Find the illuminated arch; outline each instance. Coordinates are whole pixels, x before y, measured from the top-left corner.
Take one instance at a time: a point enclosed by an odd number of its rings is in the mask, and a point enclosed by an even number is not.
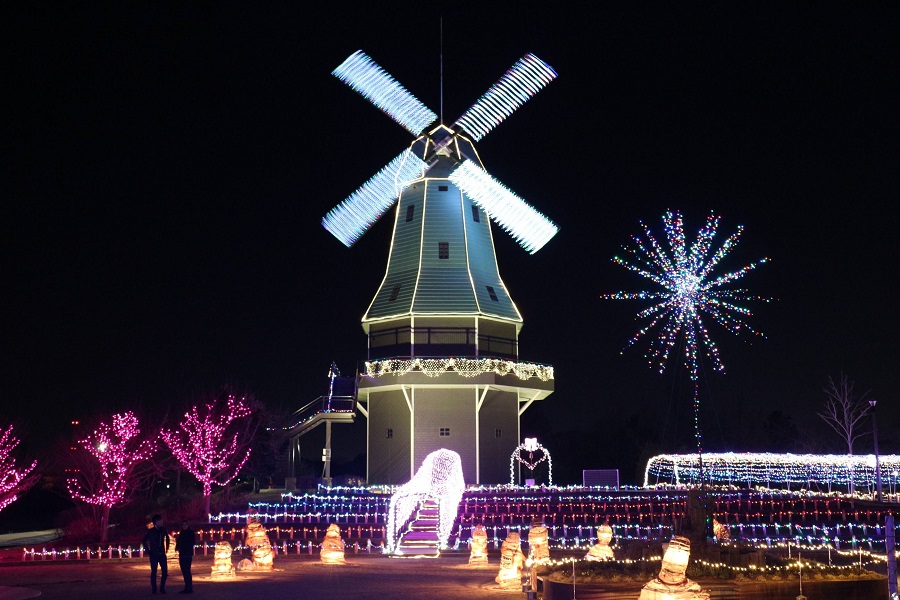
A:
[[[544,461],[548,461],[548,485],[553,486],[552,473],[552,459],[550,453],[542,445],[538,443],[536,438],[525,438],[524,443],[520,445],[513,451],[510,461],[510,485],[515,485],[515,465],[516,461],[525,466],[533,473],[535,467]],[[542,456],[535,461],[533,455],[538,450],[542,452]],[[528,459],[523,459],[520,452],[524,451],[528,452]]]

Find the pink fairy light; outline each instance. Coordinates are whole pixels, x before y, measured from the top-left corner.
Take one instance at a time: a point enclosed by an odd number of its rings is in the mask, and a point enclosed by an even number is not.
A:
[[[95,481],[88,482],[82,477],[69,479],[66,484],[73,499],[81,500],[87,503],[109,508],[123,503],[133,482],[132,476],[135,465],[152,457],[158,448],[156,438],[142,441],[138,438],[140,431],[137,417],[131,411],[113,415],[112,423],[101,423],[93,433],[76,443],[99,462],[99,475]]]
[[[251,414],[251,410],[245,398],[238,399],[230,394],[223,409],[219,402],[214,400],[202,406],[194,405],[175,429],[162,431],[161,436],[176,458],[184,467],[202,483],[207,513],[213,484],[224,486],[236,477],[250,456],[250,448],[242,454],[240,440],[241,432],[237,431],[232,435],[227,430],[232,423]]]
[[[21,441],[13,435],[13,426],[11,425],[4,431],[0,432],[0,511],[17,499],[19,494],[27,490],[35,480],[31,473],[37,464],[36,460],[29,466],[21,468],[16,468],[16,460],[12,453]]]

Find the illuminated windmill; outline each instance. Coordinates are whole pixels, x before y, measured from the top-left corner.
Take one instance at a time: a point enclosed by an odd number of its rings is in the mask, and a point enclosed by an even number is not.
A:
[[[553,393],[552,367],[518,362],[518,336],[523,320],[499,276],[489,219],[493,219],[525,249],[534,254],[559,230],[554,224],[487,173],[473,145],[557,76],[551,67],[530,53],[521,59],[450,127],[360,50],[344,62],[332,73],[416,136],[411,145],[323,218],[323,226],[349,248],[396,202],[393,237],[385,276],[361,322],[369,340],[369,359],[359,385],[358,408],[368,419],[368,478],[370,483],[404,483],[428,453],[443,447],[460,453],[466,482],[503,482],[506,459],[519,442],[519,417],[529,404]]]

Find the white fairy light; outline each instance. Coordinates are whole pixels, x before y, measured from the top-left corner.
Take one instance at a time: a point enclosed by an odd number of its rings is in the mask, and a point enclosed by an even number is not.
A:
[[[528,54],[519,60],[471,107],[457,120],[454,127],[459,126],[479,141],[490,131],[509,116],[518,108],[558,76],[551,67],[533,54]]]
[[[447,178],[478,205],[523,247],[527,251],[533,254],[545,245],[559,230],[555,224],[516,195],[471,160],[466,159]]]
[[[875,455],[832,455],[753,453],[704,453],[702,457],[704,478],[713,482],[757,484],[781,483],[824,484],[848,485],[850,481],[859,486],[871,485],[874,480]],[[698,481],[700,467],[697,454],[663,454],[650,458],[645,469],[644,487],[651,487],[650,478],[663,479],[677,485],[686,482]],[[900,467],[900,456],[896,455],[880,456],[883,477],[892,484],[900,483],[900,479],[895,474]]]
[[[423,161],[406,149],[346,199],[332,209],[322,220],[322,226],[350,248],[392,205],[401,192],[414,180],[422,176],[427,166]]]
[[[454,520],[456,519],[458,506],[465,489],[460,456],[455,452],[445,449],[439,449],[426,456],[419,469],[410,481],[399,488],[392,496],[388,512],[386,541],[388,553],[396,552],[399,540],[400,528],[405,525],[420,504],[429,500],[439,504],[439,548],[446,548]]]
[[[492,373],[503,376],[511,374],[523,380],[527,380],[534,377],[544,381],[554,380],[554,370],[552,366],[486,358],[480,359],[450,358],[416,359],[392,359],[369,361],[365,362],[365,376],[370,377],[378,377],[391,374],[400,375],[416,371],[421,372],[430,377],[436,377],[448,372],[455,372],[464,377],[476,377],[485,373]]]
[[[349,57],[331,73],[367,99],[414,135],[420,134],[428,125],[437,120],[437,114],[428,108],[360,49]]]
[[[538,442],[536,438],[525,438],[524,443],[520,444],[512,453],[510,461],[510,485],[515,486],[515,465],[517,461],[528,468],[532,473],[537,465],[545,461],[548,461],[548,486],[553,486],[552,473],[552,458],[549,452]],[[535,461],[533,457],[533,452],[541,451],[542,455]],[[528,452],[529,456],[527,460],[521,457],[522,450]]]

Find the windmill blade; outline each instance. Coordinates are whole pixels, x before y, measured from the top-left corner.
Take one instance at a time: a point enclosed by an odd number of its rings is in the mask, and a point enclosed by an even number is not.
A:
[[[529,253],[535,253],[542,247],[559,231],[555,224],[522,200],[471,160],[466,160],[449,175],[449,180],[461,190],[474,202],[482,208]]]
[[[399,195],[413,180],[422,177],[427,166],[424,162],[407,149],[395,158],[346,199],[329,211],[322,220],[323,227],[348,247],[352,246],[390,207]]]
[[[479,141],[490,131],[555,78],[557,74],[551,67],[533,54],[528,54],[516,62],[482,97],[457,120],[455,124],[473,136],[475,141]]]
[[[437,115],[428,108],[360,49],[349,57],[331,73],[367,99],[414,135],[418,135],[430,124],[437,120]]]

